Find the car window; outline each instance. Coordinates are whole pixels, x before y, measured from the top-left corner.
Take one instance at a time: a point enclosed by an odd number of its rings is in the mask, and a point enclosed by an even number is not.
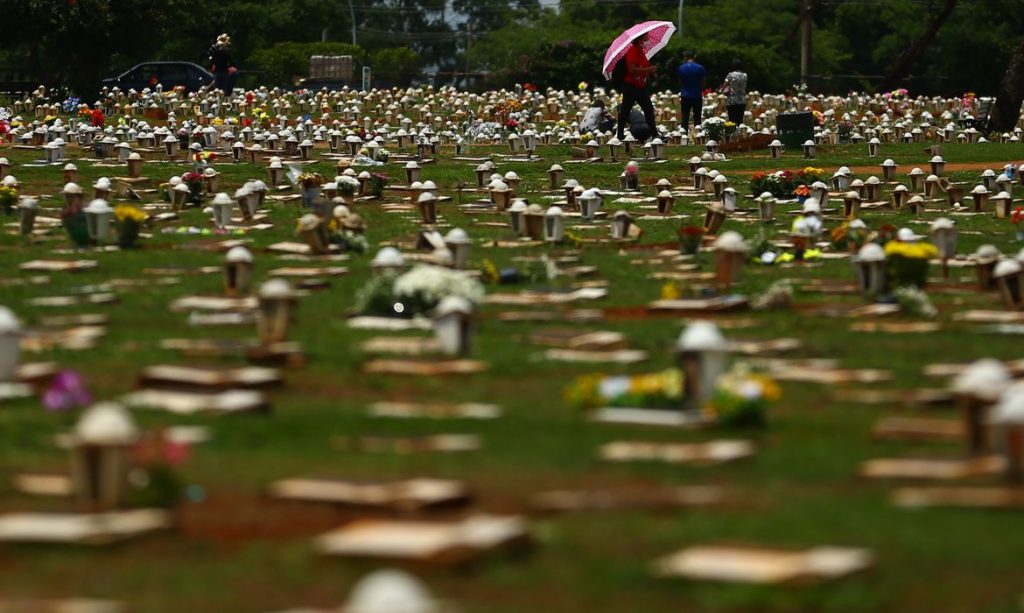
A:
[[[158,74],[159,82],[168,88],[186,83],[188,75],[185,67],[178,65],[161,65]]]

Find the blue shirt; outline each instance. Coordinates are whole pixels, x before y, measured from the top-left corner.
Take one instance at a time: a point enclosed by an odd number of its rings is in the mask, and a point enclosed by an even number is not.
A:
[[[678,67],[677,74],[681,83],[681,98],[702,98],[702,86],[705,73],[704,67],[694,61],[688,61]]]

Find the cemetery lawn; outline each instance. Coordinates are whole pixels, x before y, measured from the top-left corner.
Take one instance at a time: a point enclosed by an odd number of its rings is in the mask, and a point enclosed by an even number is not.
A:
[[[433,378],[363,375],[360,341],[392,333],[348,330],[344,322],[380,241],[412,238],[420,226],[407,214],[384,213],[372,202],[354,207],[367,223],[370,252],[344,263],[350,272],[301,300],[293,336],[310,356],[308,366],[285,370],[286,388],[273,391],[270,415],[176,417],[153,412],[134,413],[146,428],[185,424],[209,426],[212,441],[195,446],[181,472],[186,483],[202,487],[200,500],[181,503],[181,529],[103,550],[56,546],[0,547],[0,593],[7,597],[90,596],[123,600],[139,611],[269,611],[302,606],[337,606],[371,565],[317,557],[311,540],[351,516],[314,505],[284,505],[263,496],[266,484],[285,477],[314,476],[372,479],[430,476],[465,480],[473,487],[480,510],[526,513],[528,496],[538,491],[595,486],[725,485],[738,501],[725,510],[564,514],[530,518],[537,546],[522,558],[495,557],[467,570],[424,570],[431,591],[468,611],[1016,611],[1024,591],[1020,581],[1024,533],[1014,512],[897,509],[888,502],[893,483],[867,481],[855,475],[861,461],[880,457],[961,455],[961,445],[873,441],[870,427],[882,416],[910,414],[956,417],[953,408],[916,409],[837,402],[829,385],[782,382],[783,395],[762,431],[686,431],[589,423],[563,400],[563,390],[577,375],[652,372],[673,365],[672,349],[685,321],[682,317],[616,318],[580,328],[618,330],[652,359],[633,366],[578,365],[539,360],[543,349],[525,342],[531,330],[565,324],[504,323],[496,316],[508,307],[484,306],[473,357],[488,363],[486,374]],[[159,346],[160,339],[252,337],[252,327],[194,327],[166,305],[177,296],[222,293],[221,275],[182,275],[180,284],[118,290],[115,305],[63,308],[31,307],[27,301],[118,278],[149,278],[143,268],[218,266],[224,253],[185,248],[214,237],[162,233],[158,225],[140,250],[82,253],[100,266],[81,273],[50,273],[45,284],[0,285],[0,301],[33,327],[41,316],[85,312],[109,314],[110,324],[97,349],[24,354],[24,361],[52,360],[83,373],[97,399],[112,399],[132,390],[144,365],[193,362]],[[723,319],[754,318],[754,326],[723,331],[729,339],[799,338],[804,347],[788,357],[837,359],[842,367],[891,369],[893,382],[860,387],[906,389],[946,387],[921,371],[929,363],[1020,358],[1020,338],[952,320],[955,313],[968,308],[1001,308],[996,294],[931,292],[943,331],[924,335],[850,332],[852,320],[812,314],[809,305],[829,303],[863,304],[861,297],[796,292],[797,310],[741,313]],[[651,561],[688,545],[733,542],[791,547],[833,545],[870,548],[878,560],[873,571],[816,587],[746,587],[657,579],[648,570]],[[10,485],[16,473],[64,471],[68,460],[53,438],[73,426],[78,414],[45,412],[37,398],[5,403],[0,410],[0,510],[62,508],[62,502],[18,496]],[[708,468],[639,463],[613,464],[597,459],[596,448],[612,440],[700,441],[712,438],[750,438],[759,448],[754,458]],[[734,155],[734,160],[712,164],[745,196],[748,171],[873,166],[892,157],[902,180],[913,166],[928,167],[922,144],[883,146],[880,158],[868,159],[865,146],[819,146],[819,158],[808,162],[795,150],[774,162],[763,152]],[[638,308],[660,297],[662,283],[647,276],[664,268],[634,262],[658,251],[586,244],[579,256],[609,282],[608,298],[579,308]],[[388,454],[343,450],[332,441],[338,436],[433,434],[480,434],[485,448],[465,454]],[[494,402],[505,411],[498,420],[389,420],[366,416],[367,404],[380,400]],[[439,215],[477,240],[512,236],[508,229],[472,227],[473,217],[456,210],[458,182],[476,185],[472,163],[451,161],[451,150],[421,172],[454,201],[439,205]],[[753,297],[779,279],[853,279],[849,260],[827,260],[788,269],[747,264],[738,291]],[[978,168],[955,170],[958,163],[997,169],[1024,156],[1022,144],[950,145],[942,147],[951,180],[977,183]],[[273,268],[294,264],[262,250],[271,243],[294,239],[300,204],[270,204],[272,230],[249,233],[258,282]],[[70,245],[66,238],[29,244],[9,224],[0,239],[3,280],[36,276],[17,269],[27,260],[77,257],[50,253]],[[988,242],[1011,254],[1020,249],[1010,222],[986,215],[956,217],[962,254]],[[50,194],[41,207],[59,206],[60,167],[26,167],[39,153],[5,147],[24,194]],[[517,171],[526,197],[544,204],[548,165],[569,159],[569,147],[542,147],[542,163],[497,162],[499,172]],[[699,149],[669,147],[669,164],[640,164],[645,196],[661,176],[680,186],[689,175],[684,162]],[[615,189],[622,164],[564,165],[582,185]],[[469,257],[508,268],[515,256],[567,251],[572,248],[485,249],[477,242]],[[224,191],[231,193],[247,179],[267,179],[264,166],[218,163]],[[640,244],[673,248],[680,221],[638,221],[645,232]],[[864,211],[869,228],[888,223],[928,234],[908,213]],[[98,176],[122,176],[125,170],[79,163],[79,183],[87,189]],[[151,162],[142,171],[157,184],[187,167]],[[723,227],[753,239],[765,226],[728,220]],[[697,205],[676,201],[685,223],[700,225],[703,213]],[[210,216],[189,208],[178,224],[211,228]],[[786,233],[791,217],[780,211],[767,236]],[[401,163],[386,167],[394,183],[405,183]],[[319,161],[311,169],[333,178],[333,163]],[[971,268],[953,268],[953,279],[974,280]],[[488,291],[518,291],[522,286],[488,286]],[[583,237],[608,235],[607,224],[599,232],[579,231]],[[480,215],[478,221],[505,221],[505,216]]]

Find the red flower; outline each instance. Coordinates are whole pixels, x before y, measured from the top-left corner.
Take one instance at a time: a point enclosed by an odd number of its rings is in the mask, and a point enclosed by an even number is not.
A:
[[[92,111],[91,116],[91,125],[95,127],[102,127],[105,123],[105,119],[104,115],[101,110],[97,108]]]
[[[534,92],[538,91],[537,87],[534,85],[530,83],[525,83],[523,87],[524,91]]]
[[[1011,222],[1016,225],[1017,224],[1024,220],[1024,207],[1018,206],[1012,211],[1011,216]]]

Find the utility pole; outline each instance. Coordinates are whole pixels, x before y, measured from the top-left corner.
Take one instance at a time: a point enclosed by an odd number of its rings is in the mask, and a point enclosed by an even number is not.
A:
[[[353,5],[352,0],[348,0],[349,8],[350,8],[351,28],[352,45],[355,46],[357,45],[356,31],[356,26],[355,13]]]
[[[800,79],[801,85],[807,85],[810,70],[812,50],[812,4],[813,0],[800,0],[801,38],[800,69]]]
[[[677,29],[677,33],[682,41],[683,31],[683,20],[684,0],[679,0],[678,11]]]

